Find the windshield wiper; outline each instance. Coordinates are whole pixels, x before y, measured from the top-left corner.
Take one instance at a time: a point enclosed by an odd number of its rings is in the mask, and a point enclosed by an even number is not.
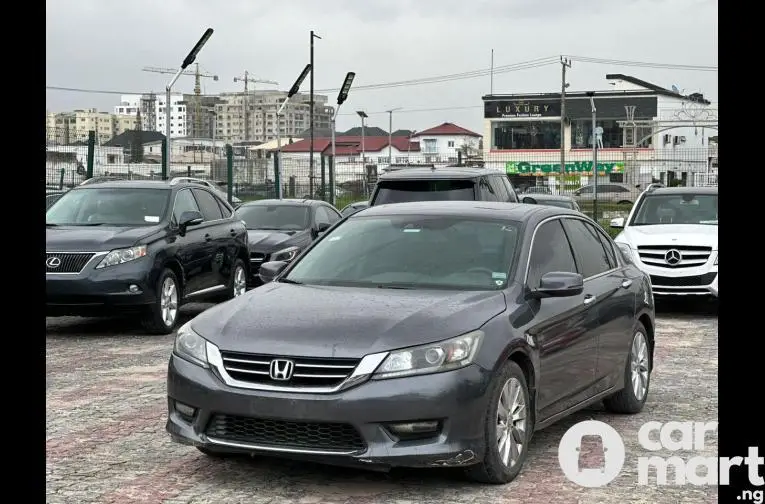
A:
[[[278,282],[283,283],[298,285],[302,285],[302,282],[301,282],[286,278],[281,278],[283,279],[279,279]]]

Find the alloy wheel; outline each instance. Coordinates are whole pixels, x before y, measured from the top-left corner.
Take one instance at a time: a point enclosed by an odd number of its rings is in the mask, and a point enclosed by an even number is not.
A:
[[[234,273],[233,288],[233,297],[237,297],[244,294],[246,291],[247,284],[245,272],[244,268],[241,266],[237,266]]]
[[[160,297],[160,304],[162,320],[167,327],[171,327],[175,322],[178,310],[178,293],[175,282],[172,278],[168,277],[163,282]]]
[[[631,370],[631,378],[633,390],[636,399],[639,401],[643,400],[647,392],[649,376],[649,365],[648,348],[645,337],[641,332],[637,332],[634,337],[630,354]]]
[[[517,378],[511,377],[503,386],[498,405],[497,414],[497,439],[499,455],[504,465],[512,468],[519,461],[525,445],[527,422],[527,409],[521,383]]]

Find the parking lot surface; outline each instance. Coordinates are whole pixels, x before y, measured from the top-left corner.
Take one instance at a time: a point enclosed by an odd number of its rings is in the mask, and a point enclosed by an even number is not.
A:
[[[47,319],[47,438],[47,503],[238,503],[363,504],[385,502],[400,504],[440,503],[519,503],[523,502],[566,503],[716,503],[717,487],[657,486],[653,474],[647,486],[638,485],[638,456],[717,456],[717,436],[708,435],[703,451],[673,453],[665,451],[649,453],[638,444],[638,429],[644,422],[692,421],[705,422],[717,420],[717,317],[714,311],[672,307],[657,312],[656,361],[648,401],[642,414],[631,416],[608,415],[598,406],[582,411],[534,435],[525,467],[514,483],[498,487],[468,483],[460,474],[444,470],[395,470],[387,474],[262,458],[212,460],[191,447],[174,444],[164,430],[166,415],[165,374],[174,336],[145,336],[129,319]],[[564,432],[578,422],[591,419],[607,422],[623,436],[627,457],[621,474],[606,487],[591,489],[579,487],[565,478],[558,464],[557,446]],[[210,305],[190,305],[184,309],[185,321]]]

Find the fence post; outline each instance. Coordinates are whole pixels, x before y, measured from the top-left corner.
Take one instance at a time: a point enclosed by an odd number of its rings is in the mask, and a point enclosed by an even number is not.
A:
[[[87,165],[86,178],[89,179],[94,176],[94,163],[95,149],[96,131],[88,131],[87,157]]]
[[[274,187],[276,191],[275,197],[279,199],[281,192],[281,182],[279,166],[280,162],[279,156],[279,152],[273,152],[274,164]]]
[[[161,171],[161,176],[162,180],[168,180],[168,169],[167,148],[167,139],[163,139],[162,142]]]
[[[59,190],[63,190],[64,185],[65,173],[65,169],[63,168],[60,169],[59,184]]]
[[[320,160],[321,158],[321,195],[322,195],[321,199],[325,201],[327,200],[326,183],[326,156],[321,155]]]
[[[232,205],[233,193],[233,148],[230,144],[226,144],[227,170],[227,194],[228,202]]]
[[[329,156],[329,192],[330,190],[329,200],[330,204],[335,205],[335,196],[334,163],[334,156]]]
[[[463,151],[459,150],[457,152],[457,164],[458,166],[462,166],[462,152]]]

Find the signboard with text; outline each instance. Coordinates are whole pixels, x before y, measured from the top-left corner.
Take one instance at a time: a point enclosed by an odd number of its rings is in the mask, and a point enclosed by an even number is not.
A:
[[[544,176],[554,176],[560,174],[560,163],[540,163],[518,162],[510,161],[505,164],[506,174],[511,175]],[[568,175],[592,175],[592,171],[593,165],[592,161],[577,161],[565,164],[565,173]],[[624,173],[624,163],[620,162],[598,162],[598,172],[602,174],[620,173]]]
[[[560,117],[560,100],[502,100],[500,101],[491,101],[485,102],[485,118],[531,118]]]

